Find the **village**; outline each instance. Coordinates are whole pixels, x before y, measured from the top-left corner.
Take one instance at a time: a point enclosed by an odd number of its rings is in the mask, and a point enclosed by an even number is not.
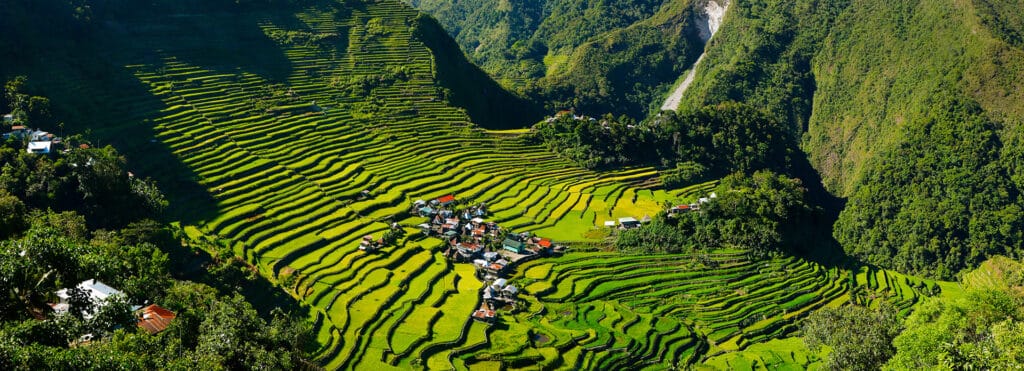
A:
[[[25,142],[26,153],[46,155],[60,151],[64,144],[62,138],[45,131],[31,129],[24,125],[19,124],[15,119],[14,114],[5,114],[3,117],[3,123],[7,126],[11,126],[10,131],[1,135],[4,141],[15,140]]]
[[[520,288],[509,283],[507,276],[515,265],[531,260],[564,253],[567,247],[551,240],[528,232],[517,233],[502,227],[495,222],[486,220],[488,209],[485,203],[462,205],[454,195],[449,194],[430,200],[415,200],[408,211],[411,215],[425,218],[427,222],[417,225],[423,237],[440,238],[444,244],[442,250],[444,256],[454,264],[471,264],[475,269],[476,277],[485,284],[481,292],[481,306],[471,314],[471,318],[492,325],[497,319],[499,310],[515,310]],[[625,217],[605,222],[605,226],[622,230],[641,227],[642,223],[650,221],[649,216],[639,220],[632,217]],[[365,235],[360,244],[360,251],[373,252],[386,244],[386,237],[380,238]],[[390,233],[401,228],[393,224]],[[692,205],[695,211],[700,205]],[[688,210],[691,205],[685,205]]]

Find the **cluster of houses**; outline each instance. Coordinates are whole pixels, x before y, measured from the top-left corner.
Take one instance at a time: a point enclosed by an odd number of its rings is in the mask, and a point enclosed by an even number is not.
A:
[[[449,194],[429,201],[418,200],[413,203],[412,212],[429,220],[419,226],[425,235],[443,239],[447,244],[444,254],[450,260],[456,263],[472,263],[476,269],[478,278],[488,283],[482,293],[483,306],[472,314],[472,318],[490,323],[496,319],[496,309],[515,304],[518,288],[507,284],[506,278],[501,278],[512,264],[529,259],[564,250],[549,239],[535,236],[528,233],[510,233],[502,228],[496,223],[483,220],[487,215],[487,205],[482,203],[458,209],[458,203],[455,197]]]
[[[55,293],[59,302],[49,304],[57,315],[64,315],[69,313],[73,310],[78,310],[84,319],[89,319],[116,297],[126,297],[122,292],[95,279],[91,279],[82,282],[76,286],[77,291],[84,293],[92,304],[91,308],[77,309],[71,304],[72,292],[68,289],[61,289]],[[174,313],[155,304],[144,306],[133,306],[132,310],[137,314],[137,326],[150,334],[155,334],[165,330],[176,317]],[[80,342],[86,342],[93,339],[92,333],[80,337]]]
[[[678,214],[681,214],[700,210],[701,205],[708,203],[712,200],[717,198],[717,194],[713,192],[708,196],[699,198],[696,203],[676,205],[667,210],[667,216],[671,218]]]
[[[34,130],[22,125],[14,125],[9,132],[3,134],[4,141],[13,139],[27,142],[26,147],[26,152],[34,154],[49,154],[57,151],[62,144],[62,139],[51,133],[39,130]],[[5,123],[11,115],[4,115]]]
[[[571,111],[567,110],[563,110],[558,112],[553,116],[546,118],[544,122],[549,123],[553,122],[556,120],[567,116],[571,116],[573,120],[580,121],[596,121],[596,118],[586,116],[582,115],[576,115]]]
[[[509,305],[515,307],[517,296],[519,291],[517,287],[513,285],[509,285],[506,279],[502,278],[498,278],[485,287],[482,294],[483,301],[481,307],[472,314],[473,319],[488,323],[492,323],[497,319],[496,310]]]
[[[365,235],[362,239],[358,248],[363,251],[368,252],[373,252],[377,251],[385,245],[383,238],[376,239],[371,235]]]

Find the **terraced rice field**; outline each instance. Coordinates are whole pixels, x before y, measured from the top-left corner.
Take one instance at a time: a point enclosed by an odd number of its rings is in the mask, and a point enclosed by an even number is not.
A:
[[[513,281],[526,289],[526,308],[518,313],[502,313],[500,323],[491,327],[469,320],[469,314],[480,305],[480,287],[471,266],[450,264],[440,253],[441,240],[411,239],[368,256],[357,248],[362,235],[382,235],[395,215],[412,236],[422,219],[403,216],[413,200],[452,194],[465,202],[486,202],[494,220],[517,231],[532,231],[560,242],[593,243],[605,219],[652,216],[667,202],[691,201],[713,187],[712,182],[675,190],[649,190],[655,169],[633,168],[598,173],[570,166],[545,149],[525,141],[515,132],[487,132],[473,125],[463,110],[450,106],[436,80],[433,54],[414,34],[416,12],[396,0],[320,4],[291,14],[268,13],[173,15],[162,23],[117,25],[116,32],[129,42],[110,49],[110,58],[130,73],[123,85],[141,84],[140,91],[90,86],[91,73],[63,74],[59,67],[39,84],[77,97],[81,115],[109,121],[93,135],[119,143],[141,175],[161,179],[193,237],[205,236],[227,241],[269,279],[291,284],[284,288],[312,308],[321,346],[316,360],[328,369],[491,368],[619,368],[636,363],[659,369],[791,334],[795,319],[823,305],[890,296],[907,309],[920,294],[911,279],[871,270],[855,274],[790,258],[753,262],[728,251],[700,256],[623,256],[605,253],[573,253],[561,258],[534,261],[519,268]],[[325,36],[322,43],[291,42],[270,36],[289,32]],[[218,23],[248,31],[237,36],[217,33]]]
[[[528,305],[518,313],[503,320],[503,328],[489,333],[490,347],[453,351],[452,360],[456,366],[469,368],[493,366],[499,363],[510,369],[560,368],[585,369],[623,369],[637,364],[649,369],[680,367],[708,358],[719,367],[726,361],[717,356],[790,335],[797,329],[796,320],[817,308],[861,300],[869,304],[876,300],[888,300],[903,308],[908,308],[920,298],[925,282],[888,272],[863,268],[859,273],[826,267],[791,257],[751,261],[738,252],[721,251],[708,254],[686,255],[625,256],[613,253],[574,253],[555,259],[536,260],[521,265],[511,283],[524,287]],[[776,359],[760,353],[749,353],[743,356],[770,357],[769,361],[739,357],[730,360],[805,367],[816,361],[813,354],[787,355],[787,359]]]
[[[153,127],[155,141],[164,144],[183,163],[216,204],[216,214],[194,221],[196,232],[233,242],[236,250],[272,279],[292,276],[290,291],[317,310],[315,321],[323,345],[318,358],[327,368],[433,365],[446,363],[444,349],[480,341],[478,328],[467,317],[479,304],[480,282],[474,278],[472,267],[451,265],[439,254],[437,240],[408,241],[369,256],[356,249],[362,235],[382,235],[392,215],[402,214],[415,199],[428,199],[450,193],[465,201],[486,202],[493,214],[489,219],[520,231],[548,231],[560,241],[586,241],[585,233],[613,217],[653,215],[662,208],[661,203],[680,195],[635,189],[657,175],[652,168],[634,168],[601,174],[569,166],[551,153],[514,135],[491,135],[473,125],[462,110],[449,106],[436,83],[432,52],[413,36],[416,13],[396,0],[303,8],[292,18],[268,14],[181,15],[182,20],[159,26],[135,25],[134,45],[165,45],[159,50],[125,50],[129,70],[160,102],[144,119]],[[241,23],[247,18],[267,36],[296,31],[314,35],[338,35],[330,45],[278,43],[259,69],[203,64],[209,55],[265,46],[267,40],[229,40],[237,45],[175,29],[201,22]],[[365,94],[351,92],[346,84],[361,77],[372,82]],[[163,163],[148,163],[138,173],[159,176]],[[399,221],[407,228],[423,222],[415,217]],[[400,69],[402,77],[384,76],[383,71]]]

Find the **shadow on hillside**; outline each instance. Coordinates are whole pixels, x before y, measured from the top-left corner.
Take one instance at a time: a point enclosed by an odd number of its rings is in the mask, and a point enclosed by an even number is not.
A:
[[[529,127],[544,117],[544,111],[540,105],[515,95],[506,90],[482,70],[468,60],[458,45],[434,18],[422,13],[416,19],[416,29],[414,35],[430,49],[435,59],[438,83],[450,92],[449,100],[452,104],[465,110],[475,124],[487,129],[509,129]]]
[[[16,58],[6,58],[0,65],[0,77],[28,76],[31,93],[50,97],[54,117],[66,124],[62,134],[86,134],[97,145],[112,145],[128,159],[130,169],[139,176],[153,178],[172,203],[165,218],[191,223],[212,218],[218,214],[215,200],[199,182],[199,176],[180,160],[164,142],[156,138],[153,121],[163,116],[169,107],[134,74],[141,71],[158,75],[172,69],[165,64],[171,60],[185,65],[226,74],[254,74],[271,83],[283,83],[295,71],[283,49],[260,29],[261,22],[270,22],[286,30],[307,28],[292,12],[238,13],[207,13],[197,10],[197,14],[157,14],[133,17],[128,22],[110,19],[79,27],[74,30],[52,28],[43,20],[22,20],[17,40],[4,40],[0,44],[12,48]],[[168,81],[188,85],[184,77]],[[59,128],[40,128],[57,133]]]
[[[293,72],[293,65],[279,45],[268,37],[259,24],[269,22],[285,30],[304,29],[305,25],[289,13],[281,12],[270,15],[246,12],[242,13],[179,14],[156,16],[152,19],[113,23],[108,22],[104,30],[112,46],[148,53],[141,56],[147,64],[155,64],[168,57],[186,64],[224,73],[236,73],[243,72],[257,75],[271,83],[284,83]],[[118,45],[117,41],[121,41],[128,45]]]
[[[849,268],[852,261],[832,235],[833,228],[839,214],[845,206],[846,199],[837,197],[825,188],[821,176],[813,167],[803,151],[796,149],[795,155],[792,159],[792,175],[800,178],[807,191],[808,202],[819,208],[812,217],[808,219],[807,224],[798,226],[799,230],[794,232],[802,237],[795,247],[796,253],[807,259],[829,267],[839,266]]]

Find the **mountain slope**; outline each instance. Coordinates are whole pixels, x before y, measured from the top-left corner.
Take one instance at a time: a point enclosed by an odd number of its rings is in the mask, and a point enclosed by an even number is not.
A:
[[[962,2],[934,0],[926,1],[828,3],[759,1],[738,3],[710,50],[686,99],[696,105],[739,99],[761,107],[793,123],[794,129],[803,132],[802,146],[832,192],[850,199],[835,229],[835,236],[849,253],[873,263],[906,271],[948,277],[994,253],[1020,253],[1021,185],[1020,127],[1024,113],[1019,102],[1024,101],[1024,53],[1014,42],[1020,1]]]
[[[807,157],[829,191],[848,200],[833,234],[852,256],[905,271],[949,278],[995,253],[1024,254],[1021,193],[1024,189],[1024,155],[1021,151],[1024,91],[1023,3],[1019,0],[792,1],[756,0],[733,3],[718,35],[708,43],[706,56],[696,68],[694,79],[680,105],[697,108],[729,101],[743,101],[790,125]],[[615,8],[600,2],[554,1],[524,5],[479,1],[444,7],[439,2],[419,1],[419,7],[439,14],[474,60],[494,62],[485,55],[490,45],[551,41],[535,55],[507,54],[489,71],[501,75],[518,63],[535,66],[541,53],[548,68],[538,76],[538,96],[551,107],[576,107],[586,112],[642,115],[664,96],[668,84],[704,48],[691,32],[695,2],[666,2],[654,13],[637,12],[639,18],[603,11],[611,28],[592,27],[595,33],[579,32],[590,18],[584,17],[562,29],[579,39],[542,32],[561,15]],[[466,41],[487,34],[488,44]],[[642,2],[624,2],[615,7],[644,6]],[[529,21],[513,27],[516,16]],[[575,45],[564,40],[585,40]]]
[[[695,25],[691,2],[644,0],[621,1],[575,0],[539,1],[472,0],[455,2],[430,0],[413,0],[411,4],[437,17],[472,60],[507,86],[545,103],[550,110],[574,108],[579,112],[594,115],[612,112],[642,117],[658,107],[652,104],[698,56],[703,45]]]

